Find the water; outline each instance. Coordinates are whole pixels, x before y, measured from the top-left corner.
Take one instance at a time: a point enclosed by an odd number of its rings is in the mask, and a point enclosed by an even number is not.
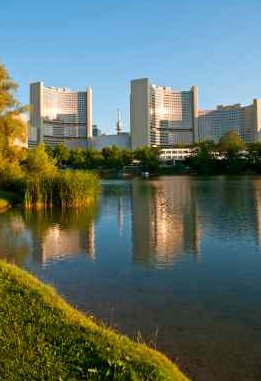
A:
[[[72,211],[62,214],[57,210],[50,213],[24,213],[18,210],[12,210],[0,215],[0,256],[32,271],[46,282],[53,284],[68,301],[78,308],[92,314],[117,330],[162,351],[178,363],[181,368],[196,381],[261,381],[261,371],[261,178],[253,177],[230,178],[222,177],[205,178],[193,177],[164,177],[157,179],[122,181],[104,181],[97,208],[89,211]]]

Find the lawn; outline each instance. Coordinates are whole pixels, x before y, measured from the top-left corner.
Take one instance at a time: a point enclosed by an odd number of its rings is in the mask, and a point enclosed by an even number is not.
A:
[[[124,336],[120,335],[98,323],[94,319],[79,312],[66,303],[56,292],[52,287],[44,285],[36,278],[15,266],[0,261],[0,380],[7,380],[124,380],[136,380],[189,381],[175,365],[163,355],[141,344],[136,343]]]

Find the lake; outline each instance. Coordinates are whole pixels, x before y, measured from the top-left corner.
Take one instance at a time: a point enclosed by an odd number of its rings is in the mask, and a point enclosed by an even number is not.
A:
[[[122,332],[163,352],[177,363],[195,381],[260,381],[261,375],[261,177],[213,177],[179,176],[144,179],[102,181],[102,189],[97,205],[88,211],[48,212],[26,212],[14,209],[0,215],[0,256],[34,273],[45,282],[52,284],[72,304],[81,310],[93,315],[118,331]]]

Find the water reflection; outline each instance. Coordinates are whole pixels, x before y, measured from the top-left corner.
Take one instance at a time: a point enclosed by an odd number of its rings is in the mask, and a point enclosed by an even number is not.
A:
[[[26,230],[26,226],[24,220],[22,216],[19,212],[15,211],[10,211],[1,215],[0,216],[0,258],[22,265],[27,257],[30,253],[32,248],[32,241],[30,232]]]
[[[28,213],[12,210],[0,215],[0,256],[28,268],[49,283],[53,283],[70,302],[117,327],[121,331],[135,337],[139,331],[145,341],[150,342],[155,335],[158,348],[174,359],[179,358],[193,380],[217,380],[260,381],[261,330],[260,326],[261,270],[261,178],[255,177],[230,178],[222,177],[205,178],[193,177],[166,177],[157,179],[125,181],[105,181],[99,202],[93,209],[82,211]]]
[[[178,258],[188,254],[193,256],[197,261],[200,257],[200,238],[201,234],[200,225],[198,218],[198,208],[195,196],[195,188],[191,186],[191,178],[182,178],[181,182],[179,178],[167,178],[162,181],[158,180],[147,182],[137,180],[133,182],[132,192],[133,208],[133,238],[134,252],[133,250],[134,261],[141,263],[154,265],[159,268],[171,266]]]
[[[96,250],[97,242],[97,224],[99,223],[98,208],[100,209],[101,220],[105,220],[109,216],[115,217],[115,223],[111,218],[106,225],[106,229],[112,231],[124,240],[124,222],[130,221],[132,245],[132,257],[134,262],[143,266],[152,266],[163,269],[171,267],[176,262],[187,256],[199,261],[201,257],[201,246],[202,236],[221,236],[223,240],[231,240],[241,238],[250,240],[254,238],[257,243],[261,244],[261,181],[257,178],[248,178],[232,179],[221,177],[203,179],[190,177],[170,177],[146,181],[137,179],[130,181],[108,181],[103,183],[103,192],[99,204],[94,204],[92,208],[82,211],[72,210],[62,213],[58,210],[37,212],[30,212],[10,211],[0,216],[1,227],[0,232],[0,255],[21,264],[26,257],[30,256],[32,260],[42,264],[79,255],[87,255],[90,259],[95,260],[97,256]]]
[[[87,210],[78,211],[73,209],[69,211],[47,210],[34,212],[14,210],[1,216],[1,223],[0,236],[1,242],[0,251],[0,255],[21,265],[24,260],[31,261],[44,265],[50,262],[82,255],[87,255],[90,259],[95,260],[95,234],[94,217],[97,211],[97,205]]]

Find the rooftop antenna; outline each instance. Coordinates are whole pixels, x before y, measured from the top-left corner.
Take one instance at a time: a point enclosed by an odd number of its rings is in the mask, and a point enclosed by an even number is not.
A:
[[[117,134],[120,134],[122,131],[122,121],[120,109],[119,108],[117,109],[118,113],[118,117],[116,127]]]

